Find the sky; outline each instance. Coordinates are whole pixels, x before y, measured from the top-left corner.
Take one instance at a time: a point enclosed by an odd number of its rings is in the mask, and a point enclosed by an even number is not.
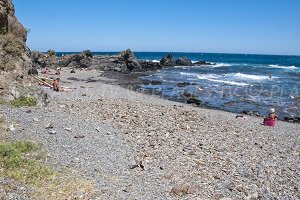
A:
[[[130,48],[134,51],[179,52],[241,53],[264,54],[300,55],[300,0],[294,0],[13,0],[18,18],[25,27],[31,31],[28,36],[27,45],[33,50],[46,51],[51,48],[57,51],[81,51],[87,49],[94,51],[119,51]]]

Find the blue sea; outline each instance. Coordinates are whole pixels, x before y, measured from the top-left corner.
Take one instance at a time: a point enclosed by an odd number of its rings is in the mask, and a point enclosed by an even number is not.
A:
[[[154,74],[140,78],[146,80],[163,82],[159,85],[153,84],[142,85],[142,91],[157,94],[165,98],[173,100],[182,100],[184,91],[194,94],[201,101],[203,105],[214,108],[239,113],[245,110],[257,111],[263,115],[267,114],[270,108],[275,108],[277,113],[282,120],[285,117],[300,117],[300,56],[261,55],[245,54],[202,53],[173,53],[173,58],[186,57],[193,61],[204,60],[215,64],[208,66],[181,66],[163,69]],[[157,62],[168,53],[156,52],[136,52],[135,54],[138,59],[151,60]],[[102,52],[94,54],[100,54],[109,55],[116,54],[116,52]]]

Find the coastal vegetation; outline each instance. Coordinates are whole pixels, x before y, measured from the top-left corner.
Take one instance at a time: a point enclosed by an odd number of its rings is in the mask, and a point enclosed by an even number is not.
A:
[[[75,178],[67,171],[60,172],[44,164],[43,161],[46,156],[46,152],[42,151],[40,146],[30,141],[18,141],[14,142],[0,142],[0,177],[7,177],[12,179],[18,183],[22,183],[31,187],[32,191],[29,195],[31,199],[41,199],[42,196],[45,199],[49,199],[56,198],[54,199],[78,198],[78,192],[82,196],[87,196],[91,197],[93,189],[93,185],[90,181],[85,181]],[[11,184],[9,188],[14,188]]]
[[[14,107],[29,107],[36,106],[38,102],[36,98],[29,96],[22,96],[18,98],[10,101],[9,100],[1,99],[0,100],[0,104],[4,105],[8,105]]]
[[[34,143],[27,141],[19,141],[15,142],[4,142],[0,143],[0,157],[1,175],[10,177],[17,181],[34,185],[38,185],[40,181],[49,177],[54,174],[54,171],[40,162],[39,155],[34,154],[37,147]]]

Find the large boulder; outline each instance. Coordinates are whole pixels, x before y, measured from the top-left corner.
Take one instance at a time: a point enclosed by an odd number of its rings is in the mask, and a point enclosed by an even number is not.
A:
[[[135,70],[142,70],[140,63],[139,63],[134,54],[130,49],[126,49],[128,50],[121,52],[120,56],[122,57],[120,58],[123,58],[127,67],[130,71]]]
[[[185,57],[182,57],[176,60],[176,65],[181,66],[192,66],[193,65],[192,61]]]
[[[174,66],[176,65],[176,61],[173,59],[173,55],[170,53],[168,54],[164,57],[161,59],[160,64],[163,66]]]
[[[116,72],[128,71],[127,66],[123,58],[119,55],[108,56],[102,55],[94,55],[92,61],[91,60],[91,65],[89,68],[102,70],[105,71],[118,71]]]
[[[43,68],[47,66],[47,59],[46,61],[47,55],[38,51],[32,51],[31,54],[31,58],[33,65],[34,68],[39,68],[39,67]]]
[[[79,68],[81,67],[81,63],[80,63],[85,57],[84,55],[80,53],[81,54],[72,54],[64,56],[61,60],[60,60],[58,65],[62,67],[75,67]],[[70,65],[72,62],[72,66]]]
[[[139,62],[143,70],[147,71],[151,71],[161,69],[162,67],[162,65],[160,63],[151,61],[141,60]]]
[[[53,50],[51,49],[47,51],[48,58],[49,57],[56,57],[56,52]]]
[[[92,58],[93,56],[91,51],[89,50],[85,50],[81,53],[87,58]]]
[[[83,68],[87,68],[92,66],[93,58],[92,52],[90,50],[86,50],[81,53],[77,54],[72,54],[66,55],[60,59],[58,65],[62,67],[66,67]]]

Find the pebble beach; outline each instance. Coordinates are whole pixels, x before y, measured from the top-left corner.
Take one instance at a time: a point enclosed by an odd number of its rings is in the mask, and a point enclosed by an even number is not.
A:
[[[136,92],[119,86],[115,80],[101,76],[102,72],[97,70],[83,71],[77,70],[75,74],[70,74],[67,68],[61,72],[61,84],[70,90],[62,92],[55,92],[45,87],[51,102],[46,106],[41,106],[30,108],[10,108],[1,104],[0,109],[8,124],[13,124],[16,129],[8,136],[10,140],[28,140],[43,144],[47,152],[46,164],[58,169],[66,168],[80,174],[83,178],[93,182],[97,191],[97,199],[227,199],[300,199],[300,125],[281,121],[274,127],[266,127],[261,124],[263,119],[259,117],[245,116],[241,118],[236,118],[237,114],[223,111],[202,108],[166,100],[153,96]]]

